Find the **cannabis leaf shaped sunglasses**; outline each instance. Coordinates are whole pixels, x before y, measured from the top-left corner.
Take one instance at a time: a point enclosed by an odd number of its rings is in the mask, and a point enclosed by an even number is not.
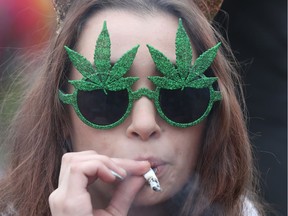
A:
[[[173,126],[180,127],[189,127],[197,124],[207,117],[213,106],[214,102],[221,100],[221,93],[213,89],[212,85],[218,79],[215,77],[207,77],[203,74],[210,66],[216,56],[220,43],[209,49],[199,56],[192,66],[192,49],[189,38],[183,26],[180,18],[176,38],[176,65],[173,64],[163,53],[151,46],[147,45],[149,51],[157,69],[163,76],[151,76],[147,78],[156,86],[155,90],[144,88],[139,89],[133,92],[132,85],[140,78],[134,77],[123,77],[129,70],[134,60],[139,46],[134,47],[128,51],[112,66],[110,62],[111,48],[111,44],[106,22],[104,22],[102,30],[97,40],[94,55],[94,66],[83,56],[65,46],[68,55],[75,68],[84,76],[79,80],[69,80],[68,82],[74,86],[74,90],[72,94],[67,94],[59,89],[59,98],[63,103],[72,105],[79,118],[87,125],[99,129],[107,129],[115,127],[123,122],[132,110],[133,102],[144,96],[153,101],[160,116],[167,122]]]

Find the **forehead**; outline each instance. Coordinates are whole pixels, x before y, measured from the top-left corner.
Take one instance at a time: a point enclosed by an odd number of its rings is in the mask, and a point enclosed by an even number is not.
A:
[[[111,43],[111,61],[114,62],[118,60],[123,54],[136,45],[140,45],[136,58],[141,58],[143,62],[147,57],[151,58],[148,50],[146,46],[148,44],[160,50],[172,61],[175,61],[175,40],[178,24],[178,20],[175,16],[162,12],[150,14],[139,14],[126,10],[107,9],[97,13],[90,18],[85,25],[77,44],[77,48],[78,52],[85,56],[88,60],[92,61],[95,47],[96,41],[101,31],[104,21],[106,21]]]

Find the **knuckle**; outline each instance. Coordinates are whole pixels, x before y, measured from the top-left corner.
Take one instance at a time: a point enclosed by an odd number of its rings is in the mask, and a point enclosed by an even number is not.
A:
[[[107,156],[105,155],[100,155],[98,156],[99,160],[100,160],[104,163],[111,163],[112,160]]]
[[[60,192],[59,189],[57,189],[51,193],[48,198],[48,200],[50,208],[54,209],[59,208],[62,204],[64,200],[63,197]]]
[[[98,153],[94,150],[87,150],[86,152],[90,154],[96,154]]]
[[[63,214],[67,214],[72,212],[75,207],[75,203],[73,199],[67,197],[60,189],[57,189],[51,193],[48,199],[49,205],[52,212],[62,212]]]
[[[69,168],[70,168],[70,173],[73,173],[71,174],[82,172],[82,168],[80,164],[78,163],[72,163]]]
[[[73,158],[73,153],[65,153],[62,157],[62,164],[67,164],[71,162]]]

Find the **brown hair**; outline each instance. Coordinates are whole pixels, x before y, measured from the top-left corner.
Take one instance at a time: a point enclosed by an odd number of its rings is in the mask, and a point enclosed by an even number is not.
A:
[[[253,166],[251,148],[248,137],[243,112],[239,103],[242,94],[236,94],[239,83],[239,77],[231,65],[226,55],[232,56],[230,50],[226,44],[212,27],[198,7],[192,1],[160,0],[125,0],[121,1],[111,0],[87,0],[85,1],[76,1],[71,7],[63,23],[63,27],[51,45],[50,52],[42,70],[36,74],[37,78],[24,98],[19,110],[13,121],[7,143],[11,149],[10,154],[11,160],[6,175],[0,182],[0,212],[7,212],[7,206],[11,203],[20,215],[51,215],[48,203],[48,198],[51,192],[57,188],[61,159],[65,151],[64,145],[65,139],[69,134],[69,124],[66,113],[58,98],[58,89],[64,87],[71,67],[63,46],[75,47],[77,39],[86,20],[95,12],[104,8],[116,8],[140,12],[151,13],[160,10],[181,17],[197,53],[201,53],[216,44],[216,41],[222,40],[222,48],[218,54],[212,66],[213,74],[218,77],[218,86],[223,97],[222,101],[215,106],[207,122],[206,134],[193,180],[194,189],[189,189],[183,202],[177,210],[179,215],[243,215],[243,203],[245,198],[249,198],[257,208],[257,202],[252,200],[254,191],[253,184]],[[260,206],[258,210],[261,213]]]

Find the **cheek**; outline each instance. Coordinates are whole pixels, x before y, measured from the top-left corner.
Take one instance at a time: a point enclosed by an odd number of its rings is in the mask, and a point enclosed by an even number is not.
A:
[[[198,160],[199,154],[200,149],[203,142],[203,136],[205,124],[201,124],[187,129],[184,132],[179,138],[176,146],[175,149],[176,158],[178,158],[178,162],[189,175],[194,170]]]
[[[75,144],[77,146],[81,141],[85,141],[83,139],[90,136],[87,136],[87,132],[89,135],[89,130],[86,129],[86,125],[79,119],[72,107],[69,107],[69,114],[71,121],[70,134],[71,140],[75,148]]]
[[[197,126],[191,128],[185,129],[181,129],[175,133],[170,133],[170,140],[173,141],[173,152],[174,162],[169,168],[168,174],[163,178],[160,179],[161,186],[166,189],[168,196],[173,196],[178,191],[188,182],[194,171],[198,160],[199,154],[199,150],[201,146],[202,142],[202,133],[203,129],[201,127],[201,131]],[[169,150],[172,151],[172,149]]]
[[[70,112],[71,125],[70,134],[71,139],[73,147],[73,150],[76,151],[91,150],[92,145],[91,147],[92,140],[94,140],[96,139],[95,134],[95,129],[92,128],[83,123],[79,118],[73,109],[74,108],[70,108],[69,112]]]
[[[80,151],[93,150],[100,154],[102,154],[110,156],[114,156],[115,154],[118,150],[115,146],[111,140],[115,140],[119,136],[119,132],[117,132],[111,133],[111,130],[99,130],[91,127],[87,125],[80,120],[75,112],[72,107],[72,109],[70,109],[70,117],[71,121],[70,136],[72,144],[73,150],[74,151]]]
[[[192,142],[188,143],[182,143],[183,145],[175,149],[175,155],[178,160],[179,167],[182,167],[182,171],[185,171],[189,176],[193,171],[197,163],[198,156],[199,152],[200,142]]]

